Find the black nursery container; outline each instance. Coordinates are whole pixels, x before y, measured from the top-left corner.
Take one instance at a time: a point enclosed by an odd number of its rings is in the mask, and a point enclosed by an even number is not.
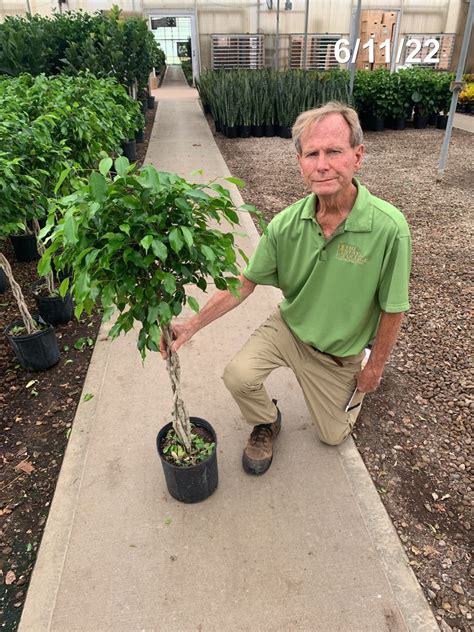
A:
[[[260,138],[261,137],[263,137],[263,126],[261,125],[253,125],[251,129],[252,136]]]
[[[136,149],[136,143],[135,139],[122,143],[122,147],[123,151],[125,157],[131,162],[136,161],[137,156]]]
[[[1,267],[0,269],[0,294],[5,292],[7,289],[9,285],[7,277],[3,269]]]
[[[40,257],[37,248],[37,244],[36,235],[32,233],[26,233],[28,234],[11,235],[10,238],[15,254],[15,256],[18,262],[28,262],[38,260]]]
[[[447,126],[448,118],[448,116],[440,115],[438,117],[437,125],[437,129],[445,130]]]
[[[164,426],[157,435],[157,449],[160,457],[168,490],[171,496],[181,502],[188,503],[195,503],[203,501],[211,495],[217,487],[218,483],[217,452],[217,438],[214,430],[208,422],[198,417],[190,417],[191,423],[195,426],[203,428],[209,432],[215,445],[213,453],[206,461],[187,467],[180,467],[169,463],[162,457],[161,443],[166,434],[172,427],[171,422]]]
[[[135,142],[138,143],[143,143],[144,141],[144,130],[142,129],[135,133]]]
[[[154,109],[155,105],[155,96],[148,96],[147,99],[147,105],[148,109]]]
[[[50,368],[58,362],[60,354],[54,328],[50,325],[36,333],[17,336],[10,334],[10,330],[16,326],[23,326],[23,322],[19,320],[11,324],[5,329],[5,333],[21,366],[26,369],[33,370],[44,370]]]
[[[275,128],[273,124],[265,124],[263,127],[264,136],[267,137],[273,137],[275,134]]]
[[[60,296],[43,296],[38,291],[39,288],[36,282],[33,286],[33,292],[39,314],[44,321],[54,326],[68,323],[73,319],[74,309],[73,301],[70,294],[66,294],[64,298]]]

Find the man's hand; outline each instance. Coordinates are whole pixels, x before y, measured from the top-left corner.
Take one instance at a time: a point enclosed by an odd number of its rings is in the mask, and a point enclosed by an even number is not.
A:
[[[173,337],[172,352],[176,352],[179,348],[191,338],[195,332],[191,326],[187,322],[179,324],[174,322],[171,326],[173,333]],[[162,335],[160,342],[160,351],[162,358],[166,360],[168,356],[168,351],[163,337]]]
[[[367,393],[375,391],[378,387],[380,383],[382,375],[382,371],[377,370],[372,366],[368,363],[365,367],[359,374],[357,378],[357,386],[358,390],[362,392]]]

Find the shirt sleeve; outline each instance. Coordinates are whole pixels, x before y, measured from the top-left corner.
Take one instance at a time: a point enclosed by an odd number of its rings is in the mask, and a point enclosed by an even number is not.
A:
[[[243,273],[246,278],[256,284],[279,287],[279,283],[277,265],[277,245],[272,223],[270,222],[265,233],[261,237],[256,249]]]
[[[406,311],[410,308],[408,291],[411,266],[411,258],[412,250],[410,233],[398,237],[394,240],[387,264],[380,282],[378,293],[378,301],[381,309],[386,312],[393,313],[402,312]]]

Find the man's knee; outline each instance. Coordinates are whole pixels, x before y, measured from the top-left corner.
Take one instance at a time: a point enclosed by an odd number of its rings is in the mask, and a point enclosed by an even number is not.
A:
[[[262,386],[251,382],[249,374],[242,365],[241,365],[233,360],[225,367],[222,378],[227,389],[232,393],[238,393],[245,394],[259,389]]]
[[[323,443],[330,446],[337,446],[343,443],[347,438],[350,434],[352,430],[352,425],[348,424],[346,428],[342,429],[337,427],[331,428],[319,429],[319,440]]]

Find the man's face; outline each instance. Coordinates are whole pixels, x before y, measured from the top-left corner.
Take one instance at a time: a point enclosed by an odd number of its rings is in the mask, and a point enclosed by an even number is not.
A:
[[[301,155],[297,156],[301,173],[309,189],[318,196],[326,197],[336,195],[348,189],[356,172],[360,169],[364,151],[363,145],[351,147],[350,142],[350,129],[342,115],[335,113],[327,116],[313,124],[301,137]]]

